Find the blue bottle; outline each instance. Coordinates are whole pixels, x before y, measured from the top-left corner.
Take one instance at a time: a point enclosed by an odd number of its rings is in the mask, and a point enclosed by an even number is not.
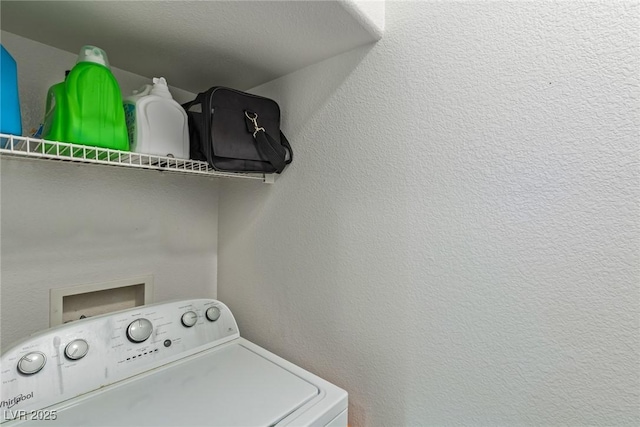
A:
[[[1,54],[0,59],[0,79],[1,81],[0,94],[1,101],[0,106],[0,133],[18,135],[22,135],[22,128],[18,90],[17,75],[17,66],[15,61],[4,46],[0,45]]]

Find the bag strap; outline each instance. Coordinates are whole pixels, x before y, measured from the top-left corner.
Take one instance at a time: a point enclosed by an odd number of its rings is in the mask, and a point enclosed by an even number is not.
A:
[[[283,140],[284,144],[280,144],[263,130],[259,130],[254,135],[257,145],[258,152],[263,155],[276,170],[278,174],[282,172],[287,164],[291,163],[292,159],[292,153],[290,145],[282,133],[280,132],[281,137]],[[287,149],[290,155],[288,160],[286,159],[287,155]]]
[[[282,131],[280,131],[281,143],[288,151],[289,157],[285,162],[286,164],[290,164],[292,162],[293,158],[293,153],[292,149],[288,140],[285,136]]]
[[[198,94],[194,100],[181,104],[181,105],[185,111],[189,111],[189,110],[193,105],[198,103],[202,103],[202,100],[204,93],[198,93]]]
[[[253,134],[258,152],[267,159],[267,160],[274,168],[278,174],[282,172],[287,164],[291,164],[293,157],[293,151],[287,139],[280,130],[280,136],[281,142],[279,143],[261,127],[258,125],[257,114],[245,110],[245,115],[247,126],[247,130]],[[287,159],[287,152],[289,155]]]

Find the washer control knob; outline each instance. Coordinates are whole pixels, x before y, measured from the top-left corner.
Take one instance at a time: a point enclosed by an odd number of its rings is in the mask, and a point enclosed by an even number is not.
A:
[[[206,318],[212,322],[217,320],[220,316],[220,311],[218,307],[212,306],[214,307],[209,307],[206,311]]]
[[[31,375],[36,373],[40,371],[45,365],[46,361],[46,356],[41,352],[31,352],[22,357],[19,361],[17,367],[20,372],[27,375]]]
[[[191,327],[195,325],[197,321],[198,316],[197,315],[194,311],[188,311],[183,314],[181,318],[182,324],[186,327]]]
[[[73,360],[78,360],[84,357],[87,353],[89,349],[88,343],[83,339],[75,339],[68,344],[65,348],[65,355],[68,359]]]
[[[153,330],[152,323],[148,320],[144,318],[139,318],[134,321],[128,326],[127,331],[127,336],[129,340],[135,343],[143,342],[149,338]]]

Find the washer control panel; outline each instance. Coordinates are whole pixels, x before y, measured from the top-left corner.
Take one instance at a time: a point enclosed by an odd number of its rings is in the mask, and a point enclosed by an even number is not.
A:
[[[239,337],[239,333],[235,319],[229,309],[221,302],[209,299],[197,299],[149,305],[105,315],[80,320],[43,331],[30,337],[2,354],[0,361],[0,376],[1,380],[0,407],[8,410],[2,411],[2,421],[6,420],[7,414],[40,409],[134,376],[158,367],[214,347]]]

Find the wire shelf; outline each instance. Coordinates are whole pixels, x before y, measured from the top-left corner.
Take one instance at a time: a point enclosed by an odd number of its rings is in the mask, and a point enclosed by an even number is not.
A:
[[[0,155],[5,155],[29,158],[36,158],[70,162],[96,164],[164,171],[177,173],[201,175],[216,177],[254,179],[273,184],[274,180],[272,174],[253,173],[240,173],[222,172],[212,169],[206,162],[173,158],[122,151],[98,147],[79,145],[5,134],[0,134]]]

